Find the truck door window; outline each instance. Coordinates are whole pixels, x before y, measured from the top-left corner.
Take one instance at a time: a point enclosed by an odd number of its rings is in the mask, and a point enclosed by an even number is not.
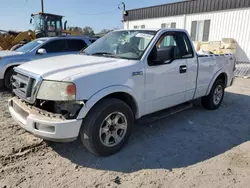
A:
[[[165,36],[159,45],[159,49],[160,48],[171,46],[176,46],[176,42],[175,41],[174,36],[170,35],[166,35],[168,36]]]
[[[177,31],[178,32],[167,32],[163,34],[162,35],[157,42],[155,48],[153,49],[160,49],[164,50],[164,48],[169,48],[173,49],[173,54],[174,52],[173,58],[176,59],[183,59],[190,58],[194,57],[194,54],[192,46],[190,41],[186,33]],[[152,51],[149,56],[149,58],[154,58],[155,56],[155,50],[152,50]]]
[[[180,54],[179,45],[177,45],[177,41],[176,36],[175,34],[167,33],[166,33],[162,35],[158,41],[156,45],[156,48],[159,49],[166,48],[171,46],[175,47],[174,48],[175,59],[177,59],[181,58]]]
[[[48,53],[56,53],[63,52],[67,52],[67,50],[66,41],[64,40],[54,40],[56,41],[52,41],[46,44],[41,48],[44,48],[47,52]]]
[[[70,39],[72,40],[67,40],[68,48],[67,52],[68,51],[79,51],[87,47],[87,44],[82,40]]]
[[[193,49],[189,39],[187,35],[185,35],[187,34],[183,32],[179,32],[175,35],[177,35],[177,40],[179,44],[180,48],[181,56],[183,58],[192,58],[194,56],[193,53]]]
[[[162,35],[156,45],[158,46],[155,46],[159,49],[160,48],[165,48],[170,46],[174,46],[175,48],[175,57],[176,59],[183,58],[192,58],[193,56],[193,51],[192,46],[188,37],[186,33],[182,32],[174,32],[173,34],[169,33],[166,33]]]

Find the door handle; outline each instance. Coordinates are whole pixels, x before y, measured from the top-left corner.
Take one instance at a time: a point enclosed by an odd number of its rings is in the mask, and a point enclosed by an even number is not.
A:
[[[182,75],[182,73],[186,73],[187,70],[187,66],[185,65],[183,65],[179,67],[179,71]]]

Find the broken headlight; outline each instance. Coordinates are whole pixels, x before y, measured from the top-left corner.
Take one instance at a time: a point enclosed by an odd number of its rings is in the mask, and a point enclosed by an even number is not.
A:
[[[46,81],[43,81],[40,87],[37,95],[37,99],[49,100],[54,101],[68,101],[75,100],[76,94],[76,87],[74,83],[68,82],[53,81],[49,81],[45,80]]]

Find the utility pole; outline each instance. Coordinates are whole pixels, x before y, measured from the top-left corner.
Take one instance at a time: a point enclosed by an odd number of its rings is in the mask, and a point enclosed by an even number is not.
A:
[[[44,13],[44,5],[43,0],[41,0],[41,3],[42,13]]]

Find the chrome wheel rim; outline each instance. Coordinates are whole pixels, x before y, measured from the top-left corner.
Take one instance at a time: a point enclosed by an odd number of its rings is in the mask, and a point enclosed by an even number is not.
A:
[[[127,120],[124,114],[123,114],[119,112],[114,112],[110,114],[109,114],[102,123],[100,128],[99,135],[100,140],[104,146],[105,145],[107,147],[113,147],[119,144],[123,139],[124,138],[127,131]]]
[[[222,98],[223,94],[223,87],[220,85],[218,85],[215,89],[213,97],[213,101],[215,105],[218,105],[220,102]]]

